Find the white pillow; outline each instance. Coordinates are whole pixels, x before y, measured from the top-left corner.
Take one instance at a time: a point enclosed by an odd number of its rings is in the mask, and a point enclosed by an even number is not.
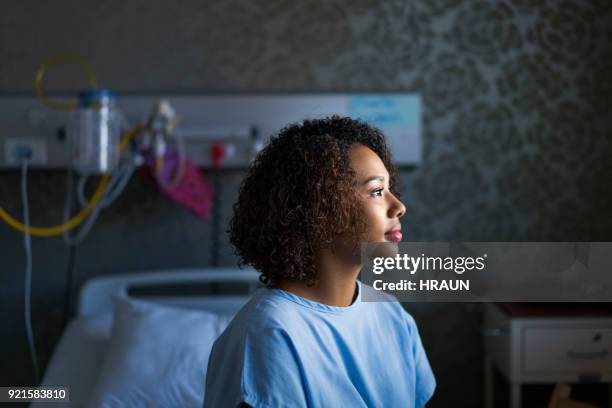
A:
[[[113,300],[114,304],[114,317],[110,342],[90,403],[90,407],[116,408],[121,407],[190,407],[201,408],[203,404],[205,374],[212,345],[231,320],[231,316],[222,316],[208,312],[176,308],[116,296]]]

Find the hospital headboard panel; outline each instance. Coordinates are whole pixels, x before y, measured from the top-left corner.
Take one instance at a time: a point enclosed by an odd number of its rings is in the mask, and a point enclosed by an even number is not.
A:
[[[224,314],[232,314],[239,310],[250,298],[252,293],[262,285],[259,281],[259,273],[250,268],[239,269],[234,267],[228,268],[208,268],[169,270],[162,270],[97,277],[86,282],[80,292],[78,308],[78,316],[90,316],[112,311],[112,299],[114,295],[136,298],[174,306],[201,309]]]

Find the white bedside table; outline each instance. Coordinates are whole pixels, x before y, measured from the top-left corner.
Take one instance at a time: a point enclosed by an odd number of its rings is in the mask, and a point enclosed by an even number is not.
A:
[[[612,307],[594,304],[590,307],[585,305],[533,303],[487,303],[485,307],[484,317],[485,343],[485,408],[493,408],[493,370],[495,366],[510,383],[510,408],[519,408],[521,403],[521,385],[526,384],[567,382],[565,383],[594,382],[609,383],[609,404],[612,408]]]

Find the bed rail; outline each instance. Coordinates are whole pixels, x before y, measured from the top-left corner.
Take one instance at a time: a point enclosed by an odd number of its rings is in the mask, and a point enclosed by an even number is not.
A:
[[[260,275],[254,269],[230,267],[231,268],[204,268],[150,271],[99,277],[91,279],[84,284],[79,295],[78,316],[90,316],[112,311],[112,296],[122,296],[134,298],[144,298],[148,301],[152,301],[175,306],[208,310],[216,313],[233,314],[245,304],[257,288],[262,286],[258,279]]]

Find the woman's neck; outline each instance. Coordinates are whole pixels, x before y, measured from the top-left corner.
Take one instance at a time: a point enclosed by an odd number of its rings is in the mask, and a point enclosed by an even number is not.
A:
[[[297,281],[290,281],[284,280],[275,287],[316,302],[338,307],[345,307],[349,306],[354,302],[357,292],[356,283],[356,279],[361,269],[361,265],[353,262],[343,262],[336,256],[326,251],[322,251],[320,255],[317,270],[317,284],[312,286],[307,286],[305,282]]]

